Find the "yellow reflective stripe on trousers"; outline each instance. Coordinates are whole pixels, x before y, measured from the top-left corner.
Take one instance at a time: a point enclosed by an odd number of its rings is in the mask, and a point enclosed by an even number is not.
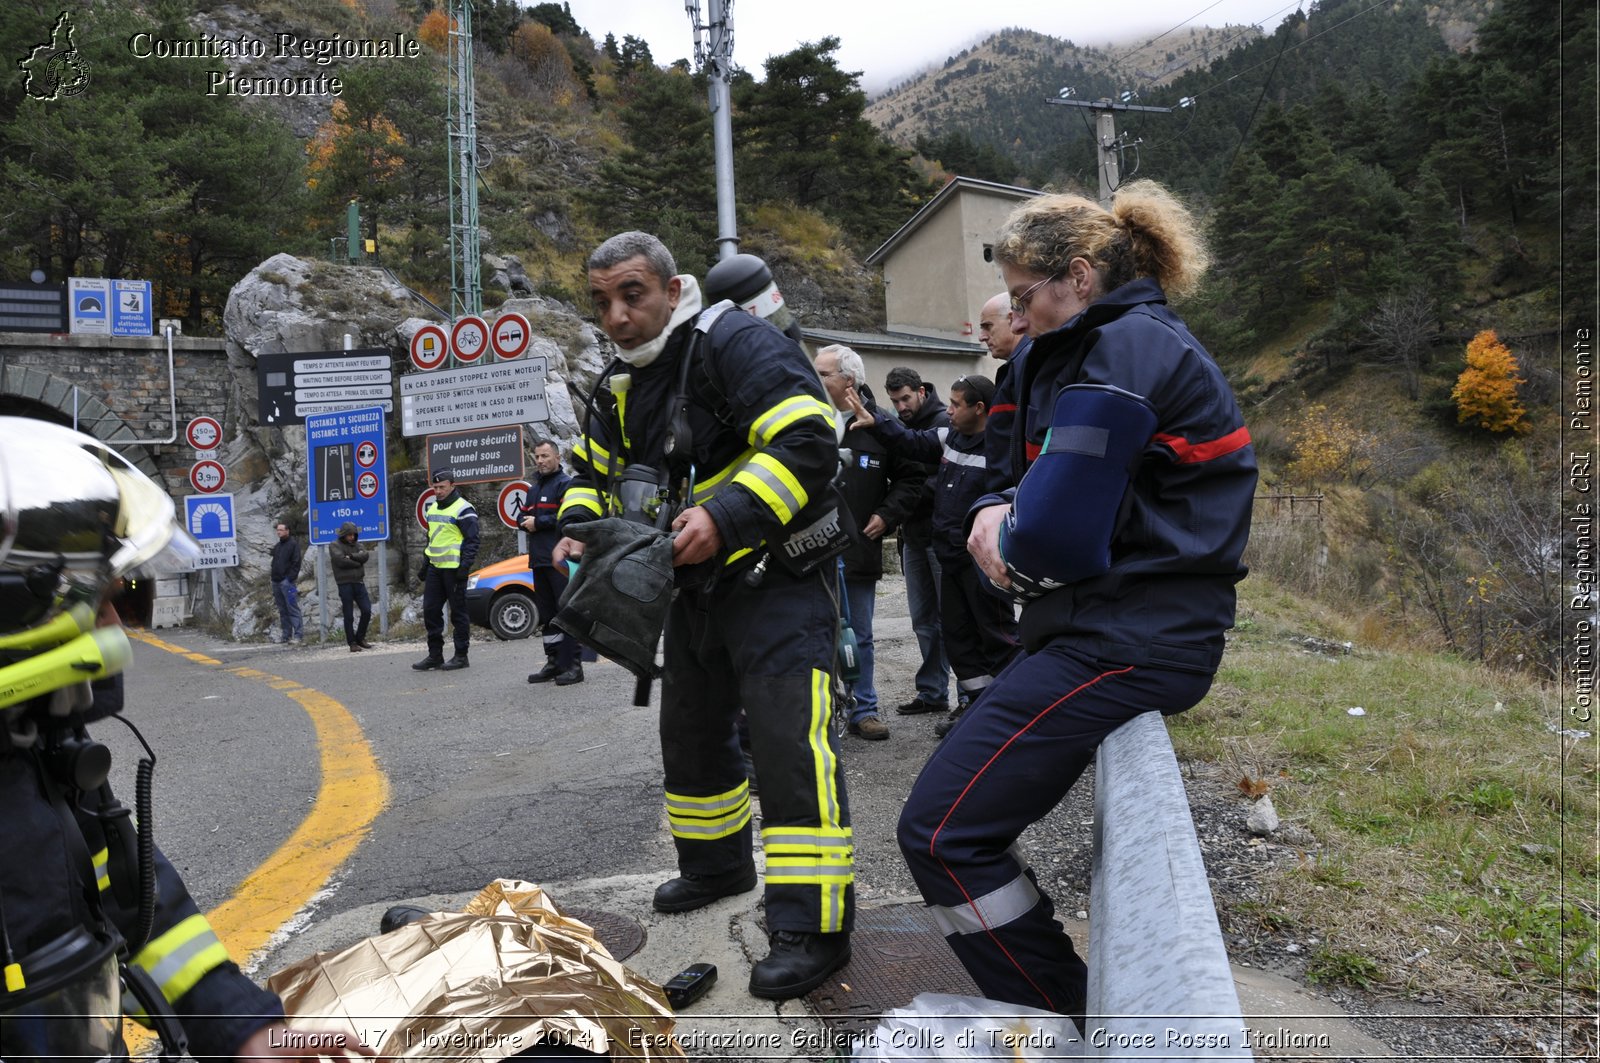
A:
[[[109,853],[107,848],[103,848],[92,855],[91,859],[96,878],[98,890],[103,892],[110,888],[109,863]]]
[[[563,500],[558,512],[558,517],[563,519],[571,513],[581,511],[592,514],[597,517],[603,515],[599,492],[593,488],[585,488],[569,487],[563,496]]]
[[[147,972],[169,1003],[175,1003],[205,975],[229,959],[227,952],[203,915],[197,913],[185,919],[150,942],[134,959],[134,964]],[[142,1013],[131,1012],[137,1019]]]
[[[851,828],[826,828],[780,827],[762,830],[762,843],[766,858],[767,878],[769,882],[803,885],[849,884],[853,879],[853,848]]]
[[[721,794],[699,797],[666,793],[666,805],[670,829],[674,836],[688,840],[712,840],[728,836],[744,828],[751,820],[750,796],[748,782],[743,781],[733,789]]]
[[[818,816],[814,836],[821,842],[849,840],[849,829],[842,823],[842,809],[837,784],[840,771],[837,756],[829,741],[829,730],[832,713],[832,681],[828,672],[812,669],[811,678],[810,718],[808,729],[808,743],[812,754]],[[831,873],[820,877],[820,933],[840,932],[844,930],[846,892],[853,880],[853,859],[847,853]],[[813,828],[783,828],[785,836],[813,831]],[[769,882],[772,874],[771,864],[769,859]]]
[[[808,494],[793,475],[776,457],[763,453],[754,454],[745,467],[734,475],[733,482],[750,490],[772,511],[781,524],[788,524],[805,505],[809,498]]]
[[[819,399],[806,395],[799,395],[785,399],[755,418],[749,433],[748,442],[755,447],[767,447],[777,435],[795,422],[807,416],[818,416],[827,422],[831,432],[834,421],[833,410]]]

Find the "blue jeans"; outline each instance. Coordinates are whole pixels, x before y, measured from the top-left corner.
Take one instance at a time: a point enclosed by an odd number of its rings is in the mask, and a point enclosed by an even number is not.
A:
[[[272,582],[274,599],[279,615],[284,641],[302,638],[302,615],[298,602],[298,591],[293,579],[283,579]]]
[[[860,669],[860,677],[852,684],[856,703],[850,722],[854,723],[869,715],[878,714],[878,697],[874,683],[873,617],[874,613],[876,581],[846,579],[845,583],[851,626],[856,636]]]
[[[902,540],[901,555],[911,622],[923,660],[915,676],[917,696],[923,700],[941,706],[948,705],[949,669],[941,636],[939,594],[941,567],[930,545],[915,544]]]

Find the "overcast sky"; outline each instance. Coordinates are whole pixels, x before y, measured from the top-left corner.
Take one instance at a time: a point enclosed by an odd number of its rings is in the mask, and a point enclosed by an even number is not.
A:
[[[863,72],[862,85],[873,94],[1003,28],[1022,27],[1088,46],[1144,41],[1179,26],[1259,25],[1268,32],[1298,5],[1288,0],[1140,0],[1135,4],[1068,2],[1064,0],[1012,0],[992,7],[981,0],[733,0],[734,62],[761,77],[765,58],[791,50],[798,44],[831,35],[841,38],[840,61],[843,69]],[[601,42],[609,31],[620,41],[628,33],[648,41],[655,62],[663,65],[679,58],[692,58],[693,36],[683,0],[568,0],[575,20]],[[703,21],[709,0],[698,0]]]

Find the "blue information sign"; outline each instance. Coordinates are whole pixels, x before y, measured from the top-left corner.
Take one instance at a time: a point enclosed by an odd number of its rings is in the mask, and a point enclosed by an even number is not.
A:
[[[305,416],[308,450],[309,541],[313,545],[327,545],[337,540],[339,527],[348,520],[358,525],[360,541],[380,541],[389,538],[384,409],[376,406]]]
[[[111,281],[110,318],[110,331],[112,335],[125,336],[149,336],[153,334],[152,286],[151,281],[134,281],[117,279]]]

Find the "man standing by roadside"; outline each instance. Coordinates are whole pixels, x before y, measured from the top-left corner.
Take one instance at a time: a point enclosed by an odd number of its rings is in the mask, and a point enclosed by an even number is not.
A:
[[[904,574],[909,612],[922,660],[915,678],[916,690],[912,700],[897,706],[897,713],[907,715],[944,711],[948,706],[949,667],[940,628],[940,562],[933,549],[932,523],[934,478],[936,463],[922,466],[926,478],[918,504],[905,519],[900,530],[902,570]],[[914,369],[896,366],[886,377],[886,391],[900,421],[909,429],[923,431],[949,426],[949,417],[933,386],[924,382]]]
[[[303,550],[298,540],[292,535],[288,523],[281,521],[276,524],[277,541],[271,551],[270,581],[282,631],[281,641],[288,645],[300,645],[303,641],[303,620],[298,601],[297,581],[302,566]]]
[[[830,591],[841,523],[831,482],[838,465],[835,419],[816,374],[797,343],[769,324],[724,302],[701,314],[699,285],[692,276],[678,275],[672,255],[656,236],[636,231],[612,236],[588,258],[589,289],[599,327],[620,350],[600,379],[584,435],[574,450],[575,482],[562,509],[564,530],[621,507],[609,504],[613,486],[636,473],[666,487],[669,505],[687,505],[672,522],[675,587],[665,625],[660,718],[666,809],[681,873],[656,889],[652,905],[660,912],[687,912],[756,888],[750,791],[735,732],[735,715],[745,707],[761,786],[762,842],[766,857],[765,913],[771,951],[752,968],[748,990],[760,998],[783,1000],[804,996],[849,961],[855,900],[852,837],[845,780],[831,719],[836,611]],[[554,563],[582,554],[585,544],[569,537],[556,544]]]
[[[559,450],[553,441],[541,439],[533,447],[536,479],[517,514],[518,525],[528,534],[528,556],[535,587],[535,601],[541,622],[545,662],[540,671],[528,675],[527,682],[537,684],[553,681],[558,686],[572,685],[584,680],[577,639],[551,625],[560,596],[567,584],[566,572],[551,564],[551,550],[561,538],[558,518],[559,510],[572,479],[562,470]]]
[[[996,371],[994,403],[990,410],[985,430],[985,454],[988,470],[988,492],[998,493],[1015,483],[1010,475],[1009,441],[1016,412],[1015,386],[1020,377],[1021,367],[1032,340],[1016,328],[1008,293],[1002,292],[991,298],[983,307],[980,316],[980,337],[992,356],[1001,363]],[[954,719],[948,717],[935,728],[941,735],[947,731]]]
[[[923,465],[893,455],[873,433],[848,428],[851,408],[845,396],[852,387],[867,410],[876,411],[876,405],[865,383],[865,367],[859,355],[848,346],[832,345],[821,348],[814,363],[834,408],[847,414],[841,421],[841,466],[837,482],[863,536],[844,555],[844,573],[850,623],[857,640],[860,675],[853,688],[856,704],[847,728],[865,740],[886,740],[891,732],[879,712],[874,680],[873,622],[876,587],[883,574],[882,537],[895,528],[920,501],[926,477]]]
[[[372,648],[366,639],[372,611],[370,597],[365,579],[365,567],[369,553],[358,540],[359,528],[354,522],[346,521],[340,526],[338,539],[330,546],[329,554],[336,585],[340,594],[345,632],[351,653]],[[359,621],[355,620],[354,613],[359,609]]]
[[[451,470],[438,470],[432,476],[434,495],[425,506],[424,514],[428,527],[428,539],[423,573],[424,589],[423,610],[428,649],[427,656],[411,666],[415,670],[455,670],[469,667],[470,622],[465,599],[466,579],[479,548],[479,529],[476,511],[457,490]],[[443,658],[444,606],[449,603],[454,643],[454,656],[447,661]]]

